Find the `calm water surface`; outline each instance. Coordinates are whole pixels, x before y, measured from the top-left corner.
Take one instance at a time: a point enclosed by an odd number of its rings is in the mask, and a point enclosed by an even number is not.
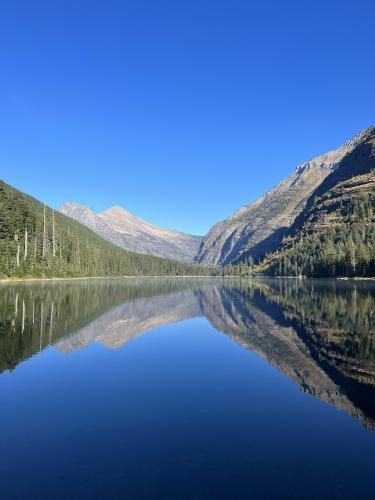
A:
[[[273,281],[181,279],[123,279],[0,286],[0,474],[1,494],[4,499],[259,499],[374,499],[375,490],[375,284],[325,281]]]

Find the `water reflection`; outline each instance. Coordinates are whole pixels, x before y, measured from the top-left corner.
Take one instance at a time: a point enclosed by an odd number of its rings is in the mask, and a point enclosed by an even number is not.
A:
[[[14,369],[20,362],[43,351],[46,346],[53,344],[62,352],[67,353],[86,347],[95,341],[113,349],[121,347],[132,339],[162,325],[196,317],[203,316],[218,330],[226,334],[239,345],[256,353],[301,387],[303,391],[344,411],[363,422],[368,429],[375,429],[375,344],[375,288],[373,284],[330,281],[257,280],[153,279],[131,280],[94,280],[90,281],[2,285],[0,289],[0,371]]]

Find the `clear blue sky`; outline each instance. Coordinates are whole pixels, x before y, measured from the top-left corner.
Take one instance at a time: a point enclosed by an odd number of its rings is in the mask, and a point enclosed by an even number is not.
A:
[[[267,2],[206,0],[38,1],[3,0],[0,14],[0,178],[57,208],[66,199],[88,205],[99,211],[118,203],[147,220],[164,226],[202,234],[214,223],[254,199],[292,171],[296,164],[335,147],[375,121],[375,1],[288,0]]]

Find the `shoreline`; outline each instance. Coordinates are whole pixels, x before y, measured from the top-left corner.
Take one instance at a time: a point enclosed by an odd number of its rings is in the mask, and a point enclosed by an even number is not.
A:
[[[108,279],[108,280],[129,278],[134,279],[145,278],[149,279],[154,278],[168,278],[166,279],[174,278],[190,278],[194,279],[207,278],[213,279],[222,278],[242,278],[239,276],[216,276],[204,275],[200,276],[182,275],[172,275],[168,276],[158,275],[148,275],[137,276],[125,275],[123,276],[98,276],[76,277],[54,277],[42,278],[38,277],[18,278],[4,278],[0,279],[0,284],[2,283],[6,284],[11,283],[34,282],[55,281],[75,281],[103,279]]]
[[[140,276],[128,275],[122,276],[98,276],[76,277],[54,277],[42,278],[38,277],[18,278],[0,278],[0,284],[24,283],[41,282],[72,281],[97,280],[108,280],[131,279],[182,279],[190,278],[191,279],[278,279],[283,280],[287,279],[298,280],[320,280],[322,279],[344,281],[375,281],[375,277],[311,277],[279,276],[267,276],[263,275],[243,276],[231,276],[227,275],[221,276],[201,275],[203,276],[181,275],[170,276],[160,275],[144,275]]]

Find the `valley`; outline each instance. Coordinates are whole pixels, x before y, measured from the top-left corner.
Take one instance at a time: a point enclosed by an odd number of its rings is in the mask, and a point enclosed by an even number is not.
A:
[[[0,278],[109,276],[210,275],[236,276],[261,275],[305,277],[375,277],[375,125],[365,129],[336,149],[298,165],[294,172],[261,197],[213,226],[204,238],[163,228],[142,220],[124,208],[116,205],[99,214],[88,207],[67,201],[57,211],[2,182],[0,186]]]

